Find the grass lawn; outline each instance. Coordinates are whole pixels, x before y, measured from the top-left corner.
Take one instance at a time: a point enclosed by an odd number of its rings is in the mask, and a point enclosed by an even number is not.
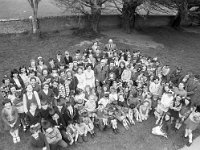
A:
[[[177,31],[167,28],[151,28],[139,31],[135,31],[131,34],[127,35],[120,30],[115,29],[102,31],[103,36],[98,38],[102,43],[106,43],[109,38],[113,38],[119,48],[140,49],[143,54],[155,57],[156,56],[160,59],[162,63],[168,63],[173,67],[179,65],[183,67],[184,71],[192,71],[196,73],[200,73],[200,67],[199,63],[200,53],[199,49],[200,45],[200,28],[191,29],[190,32],[183,32]],[[89,42],[95,38],[86,38],[73,35],[67,31],[65,32],[46,34],[42,40],[33,39],[26,35],[0,35],[0,79],[2,79],[3,75],[9,73],[11,69],[16,68],[24,64],[28,64],[31,58],[36,58],[39,56],[46,58],[54,57],[58,50],[62,51],[69,50],[73,52],[78,49],[82,50],[88,46]],[[168,140],[161,137],[158,137],[151,134],[151,130],[154,125],[155,121],[153,117],[142,123],[138,123],[127,131],[122,127],[120,126],[120,135],[115,135],[109,130],[101,133],[97,131],[97,136],[93,140],[91,139],[86,143],[76,145],[68,148],[74,150],[115,150],[174,150],[183,146],[186,142],[182,136],[183,134],[183,128],[179,131],[170,133]],[[16,145],[12,144],[11,136],[2,131],[0,134],[0,150],[31,150],[28,144],[28,137],[29,133],[21,133],[22,142]],[[199,129],[195,134],[195,136],[199,135]]]

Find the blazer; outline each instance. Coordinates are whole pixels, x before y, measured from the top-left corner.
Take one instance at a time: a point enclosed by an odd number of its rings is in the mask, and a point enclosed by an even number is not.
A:
[[[62,115],[67,126],[72,122],[73,123],[79,122],[78,121],[79,117],[78,110],[74,108],[73,109],[73,114],[71,115],[68,109],[65,107],[63,110],[63,111]]]
[[[45,94],[43,90],[41,90],[38,94],[41,101],[47,101],[48,104],[53,104],[54,100],[54,94],[52,90],[50,89],[48,89],[48,91],[47,95]]]
[[[55,59],[55,64],[58,66],[60,66],[61,63],[64,63],[64,58],[62,56],[60,60],[57,59],[57,56]]]
[[[28,113],[26,115],[26,120],[29,126],[34,125],[38,123],[40,123],[41,119],[41,114],[39,109],[36,109],[34,117],[28,110]]]
[[[102,82],[105,81],[106,78],[108,73],[108,66],[104,66],[103,69],[99,63],[95,68],[94,70],[95,76],[95,77],[97,80]]]
[[[10,79],[10,83],[12,83],[16,88],[18,90],[22,88],[24,90],[25,89],[25,85],[21,77],[19,76],[18,75],[18,79],[21,85],[21,88],[19,88],[13,78]]]
[[[105,50],[110,51],[114,50],[118,47],[115,46],[117,45],[113,43],[114,44],[106,44],[105,46]]]
[[[64,130],[65,132],[67,125],[66,127],[66,123],[63,117],[64,115],[64,109],[66,108],[61,109],[61,110],[60,112],[57,106],[55,106],[54,108],[56,115],[57,113],[59,117],[57,121],[57,123],[54,119],[53,121],[53,125],[59,126],[59,130]]]
[[[70,55],[68,59],[65,57],[64,58],[64,62],[66,66],[68,66],[70,62],[71,64],[73,61],[73,59]]]

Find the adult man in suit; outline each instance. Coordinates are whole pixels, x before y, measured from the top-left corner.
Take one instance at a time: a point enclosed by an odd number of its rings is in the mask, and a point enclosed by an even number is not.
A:
[[[79,119],[79,114],[77,109],[73,107],[71,103],[67,103],[67,105],[65,111],[63,113],[63,118],[67,126],[68,125],[71,123],[77,123]]]
[[[59,65],[61,64],[65,61],[64,60],[62,56],[62,54],[59,50],[56,56],[55,61],[55,62],[57,66],[61,66]]]
[[[65,51],[65,53],[64,62],[66,67],[70,64],[68,63],[73,63],[73,58],[70,56],[68,51]]]
[[[108,43],[105,45],[105,50],[107,51],[111,51],[116,50],[117,46],[116,48],[116,44],[114,44],[112,39],[109,39]]]
[[[95,76],[97,81],[98,80],[100,84],[101,87],[103,85],[107,76],[108,72],[108,66],[106,64],[106,60],[104,59],[102,59],[100,63],[100,64],[97,65],[94,70]]]

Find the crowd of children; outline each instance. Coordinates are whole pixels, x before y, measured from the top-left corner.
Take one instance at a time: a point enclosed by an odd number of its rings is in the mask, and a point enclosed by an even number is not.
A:
[[[30,60],[30,64],[26,66],[21,66],[17,69],[12,70],[10,76],[5,75],[2,81],[1,91],[3,98],[3,107],[1,115],[4,125],[4,129],[8,130],[12,136],[14,144],[20,142],[19,130],[20,126],[24,131],[30,130],[31,134],[30,142],[31,146],[50,150],[54,150],[58,148],[65,148],[77,142],[88,141],[89,133],[93,139],[96,133],[94,129],[98,127],[101,132],[107,128],[112,129],[115,134],[119,134],[118,124],[122,124],[126,130],[137,122],[142,122],[148,119],[151,114],[156,117],[156,127],[152,129],[152,133],[160,136],[168,137],[169,128],[173,128],[177,131],[185,123],[185,137],[189,137],[189,144],[192,144],[192,133],[198,126],[200,122],[200,102],[199,98],[200,94],[200,87],[199,76],[191,73],[183,74],[182,68],[178,67],[174,70],[168,65],[164,65],[159,62],[157,58],[153,58],[141,55],[140,51],[121,50],[117,48],[111,38],[104,48],[98,46],[98,42],[96,42],[82,53],[79,49],[74,54],[73,58],[67,50],[63,55],[59,50],[55,59],[51,58],[47,62],[40,56],[36,59]]]

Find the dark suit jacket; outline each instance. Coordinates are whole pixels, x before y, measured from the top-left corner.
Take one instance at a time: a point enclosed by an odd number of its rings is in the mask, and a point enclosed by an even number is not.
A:
[[[38,123],[40,123],[41,119],[41,114],[39,109],[36,109],[35,115],[33,116],[29,111],[26,115],[26,120],[29,126],[34,125]]]
[[[65,57],[64,58],[64,62],[66,66],[68,66],[70,62],[71,64],[73,61],[73,59],[70,55],[68,59]]]
[[[110,51],[114,50],[118,47],[115,46],[117,45],[113,43],[114,44],[106,44],[105,46],[105,50]]]
[[[64,109],[66,109],[65,106],[62,110],[61,108],[61,113],[59,110],[57,106],[54,106],[55,113],[58,114],[59,118],[58,117],[57,123],[54,119],[53,122],[53,124],[59,126],[60,131],[61,130],[64,130],[65,131],[67,126],[66,125],[64,118],[63,119],[64,113]]]
[[[58,66],[60,66],[61,63],[65,63],[64,60],[64,58],[62,56],[60,60],[57,59],[57,56],[55,59],[55,64]]]
[[[108,66],[107,65],[102,68],[100,64],[99,64],[95,67],[94,71],[96,79],[101,82],[105,81],[106,78],[108,73]]]
[[[18,75],[18,79],[21,85],[21,87],[24,91],[25,88],[25,85],[21,77],[19,76]],[[20,89],[15,82],[13,78],[11,78],[10,81],[16,88],[18,91]]]
[[[79,117],[78,110],[74,108],[73,109],[73,115],[70,115],[70,113],[66,107],[65,106],[65,110],[64,108],[63,111],[62,115],[67,126],[68,125],[69,125],[70,122],[74,123],[78,122]]]

